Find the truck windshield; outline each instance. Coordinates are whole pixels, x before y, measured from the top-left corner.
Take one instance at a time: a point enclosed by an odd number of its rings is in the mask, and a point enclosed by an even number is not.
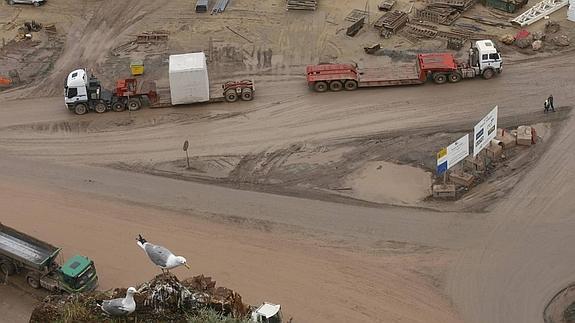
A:
[[[86,271],[83,272],[80,276],[75,279],[75,283],[73,284],[73,288],[75,289],[79,289],[83,287],[92,279],[95,274],[95,269],[93,265],[89,267],[88,267]]]

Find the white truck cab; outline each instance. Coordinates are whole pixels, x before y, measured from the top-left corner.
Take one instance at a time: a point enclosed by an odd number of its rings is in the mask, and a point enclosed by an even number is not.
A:
[[[88,86],[88,77],[86,71],[83,69],[78,69],[71,72],[68,76],[66,81],[65,90],[65,102],[66,106],[71,107],[78,103],[83,103],[88,101],[87,84]]]
[[[282,323],[281,305],[275,304],[265,302],[252,313],[251,318],[252,318],[252,322],[257,323]]]
[[[501,73],[503,62],[500,54],[494,43],[490,40],[479,40],[471,44],[472,46],[469,51],[469,66],[474,69],[476,75],[481,75],[487,79],[493,77],[495,73]]]

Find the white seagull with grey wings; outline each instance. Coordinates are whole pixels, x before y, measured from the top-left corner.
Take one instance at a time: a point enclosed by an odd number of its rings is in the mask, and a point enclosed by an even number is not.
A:
[[[150,243],[140,235],[139,235],[137,239],[137,243],[146,253],[152,262],[156,265],[162,269],[162,272],[175,268],[182,265],[189,269],[185,258],[181,256],[174,255],[171,251],[166,248],[162,246],[156,245]]]
[[[138,293],[134,286],[127,289],[125,298],[119,298],[108,300],[98,301],[97,306],[101,308],[103,312],[111,316],[124,316],[134,312],[136,308],[136,304],[133,297],[133,293]]]

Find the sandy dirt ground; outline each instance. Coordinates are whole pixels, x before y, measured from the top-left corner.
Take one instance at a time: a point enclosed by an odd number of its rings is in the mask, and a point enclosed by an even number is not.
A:
[[[32,7],[10,7],[0,2],[1,33],[8,38],[16,33],[11,22],[29,19],[56,24],[64,50],[55,51],[46,35],[37,35],[41,44],[32,49],[39,55],[54,54],[23,74],[31,84],[0,93],[0,221],[64,248],[63,258],[79,253],[95,259],[102,289],[134,284],[152,277],[157,272],[134,243],[139,232],[189,258],[192,270],[176,270],[179,278],[202,273],[239,292],[248,303],[279,302],[296,322],[540,322],[545,304],[575,277],[569,253],[572,242],[575,144],[571,111],[575,97],[572,88],[572,52],[551,50],[538,57],[504,51],[508,57],[503,75],[489,81],[478,79],[455,84],[363,90],[350,93],[311,93],[302,75],[304,64],[338,60],[357,61],[365,65],[411,59],[413,52],[366,57],[361,47],[379,40],[375,33],[363,32],[353,40],[342,35],[343,19],[352,8],[364,8],[361,0],[325,5],[317,13],[286,13],[283,1],[235,1],[224,15],[202,17],[181,9],[189,1],[81,1],[51,0],[40,12]],[[257,84],[256,101],[233,104],[214,104],[77,117],[64,108],[61,83],[69,70],[86,65],[107,83],[127,74],[130,58],[145,57],[147,78],[164,79],[167,54],[194,50],[205,50],[210,56],[211,77],[215,80],[229,75],[255,77]],[[498,105],[502,127],[541,123],[543,142],[509,168],[512,176],[498,176],[451,206],[425,204],[436,151],[469,130],[493,105]],[[25,321],[37,296],[21,285],[0,285],[0,313],[10,313],[0,320]],[[170,39],[166,44],[134,47],[131,43],[137,33],[155,30],[170,30]],[[19,51],[30,53],[24,47],[0,57],[0,71],[8,70]],[[551,92],[559,112],[545,116],[540,105]],[[190,140],[191,169],[184,169],[183,140]],[[419,47],[397,38],[387,45],[392,49]],[[428,42],[426,49],[444,48],[442,43]]]

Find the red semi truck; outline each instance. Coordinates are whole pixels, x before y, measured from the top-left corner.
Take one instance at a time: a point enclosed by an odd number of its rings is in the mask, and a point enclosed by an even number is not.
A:
[[[430,77],[436,84],[442,84],[448,81],[454,83],[464,78],[473,78],[479,76],[489,79],[502,71],[502,58],[491,40],[481,40],[473,43],[469,53],[468,62],[457,62],[452,53],[438,53],[418,54],[415,63],[396,64],[384,67],[371,69],[359,69],[356,65],[346,64],[324,64],[307,66],[306,72],[308,85],[317,92],[348,90],[354,90],[360,87],[371,87],[401,85],[422,84]]]

